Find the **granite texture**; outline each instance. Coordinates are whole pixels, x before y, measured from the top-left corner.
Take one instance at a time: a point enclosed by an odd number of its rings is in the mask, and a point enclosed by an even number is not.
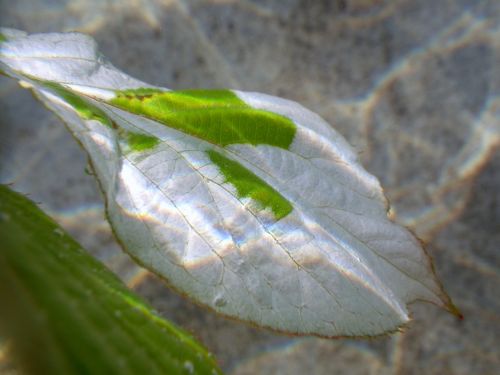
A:
[[[336,1],[276,0],[200,0],[54,1],[0,0],[0,25],[35,32],[78,30],[93,35],[105,55],[119,68],[140,79],[174,89],[224,87],[264,92],[296,100],[323,116],[353,144],[367,170],[379,177],[392,204],[392,215],[418,234],[435,260],[437,274],[465,317],[463,322],[429,304],[413,304],[414,322],[401,334],[373,340],[328,340],[312,338],[291,338],[218,317],[174,293],[158,279],[135,266],[118,248],[104,219],[102,199],[92,176],[87,172],[86,157],[61,123],[15,82],[0,76],[0,181],[12,183],[16,189],[28,193],[84,245],[154,305],[165,316],[192,331],[215,354],[228,374],[494,374],[500,367],[500,4],[497,0],[340,0]],[[0,352],[0,371],[14,371],[6,356]]]

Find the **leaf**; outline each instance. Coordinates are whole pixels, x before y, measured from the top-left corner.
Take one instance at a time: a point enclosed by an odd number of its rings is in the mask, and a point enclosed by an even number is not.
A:
[[[104,194],[109,219],[120,242],[137,261],[170,282],[176,289],[222,314],[288,333],[327,336],[371,336],[396,330],[409,321],[408,303],[424,299],[459,314],[435,277],[430,260],[415,237],[406,229],[392,222],[387,216],[388,206],[378,180],[363,169],[349,144],[320,117],[294,102],[263,94],[229,90],[192,90],[174,91],[149,85],[125,75],[101,57],[92,38],[76,33],[27,35],[5,30],[7,41],[0,45],[0,60],[6,73],[24,82],[52,110],[61,117],[89,155]]]
[[[0,334],[11,339],[14,354],[19,358],[21,364],[29,374],[216,374],[220,371],[209,354],[187,334],[161,318],[146,304],[132,293],[107,269],[88,254],[58,226],[26,198],[0,184],[0,304]]]

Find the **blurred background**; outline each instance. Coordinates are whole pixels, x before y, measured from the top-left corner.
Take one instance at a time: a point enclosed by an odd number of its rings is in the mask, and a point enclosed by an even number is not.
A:
[[[437,275],[465,317],[463,322],[429,304],[412,304],[414,321],[403,333],[371,340],[336,340],[288,337],[222,318],[177,295],[156,277],[135,266],[116,244],[104,216],[102,197],[93,178],[88,172],[86,155],[56,118],[14,81],[0,76],[0,183],[13,183],[15,189],[26,193],[85,246],[167,318],[189,330],[215,354],[227,374],[497,374],[500,367],[500,2],[496,0],[345,0],[317,1],[295,0],[71,0],[0,0],[0,25],[32,32],[77,31],[88,33],[97,40],[104,55],[117,67],[141,80],[173,89],[221,87],[263,92],[296,100],[323,117],[353,144],[367,170],[380,178],[398,222],[410,227],[424,241],[435,262]],[[0,351],[0,373],[15,373],[13,365]]]

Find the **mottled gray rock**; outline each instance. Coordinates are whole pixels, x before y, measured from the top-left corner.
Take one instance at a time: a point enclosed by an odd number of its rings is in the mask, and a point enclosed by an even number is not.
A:
[[[355,146],[366,168],[379,177],[392,203],[395,219],[411,227],[428,244],[427,249],[435,259],[437,275],[466,318],[461,321],[430,305],[414,304],[414,322],[401,334],[369,341],[289,338],[218,317],[174,293],[155,277],[146,275],[119,250],[104,219],[102,200],[94,179],[85,172],[87,158],[59,121],[27,92],[8,79],[0,77],[0,181],[13,182],[16,189],[28,193],[88,248],[152,303],[164,315],[189,329],[216,354],[225,370],[235,374],[338,374],[493,374],[500,366],[500,296],[498,289],[500,278],[500,2],[496,1],[364,0],[312,1],[216,0],[58,1],[0,0],[0,24],[33,32],[76,30],[94,35],[106,56],[118,67],[143,80],[176,89],[194,87],[227,87],[271,93],[298,101],[323,116]]]

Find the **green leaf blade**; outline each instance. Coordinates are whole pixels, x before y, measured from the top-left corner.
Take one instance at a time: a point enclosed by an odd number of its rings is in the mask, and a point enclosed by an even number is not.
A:
[[[30,373],[98,374],[103,373],[135,374],[139,373],[158,374],[188,374],[191,366],[199,374],[220,373],[216,365],[207,352],[188,335],[161,318],[147,305],[134,295],[112,274],[88,254],[30,201],[4,186],[0,186],[0,236],[2,243],[0,254],[0,300],[2,304],[0,311],[0,333],[12,339],[14,351]]]

